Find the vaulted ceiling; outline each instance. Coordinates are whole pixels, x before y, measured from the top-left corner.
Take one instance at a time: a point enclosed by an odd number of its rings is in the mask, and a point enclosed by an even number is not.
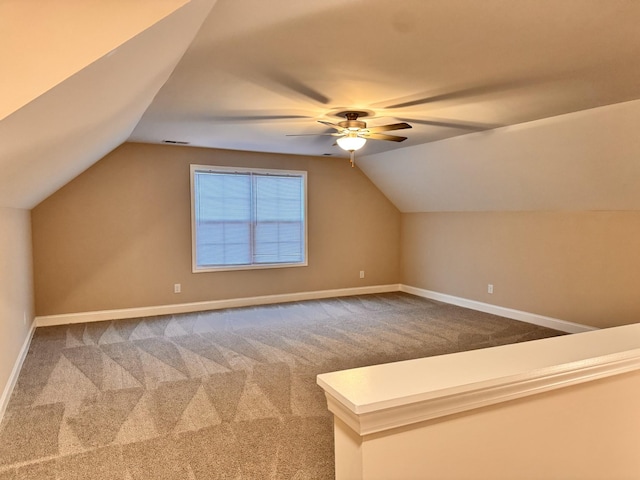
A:
[[[10,41],[0,43],[7,73],[0,81],[0,205],[29,209],[125,140],[156,143],[172,140],[196,146],[294,154],[345,156],[330,136],[286,136],[290,134],[330,133],[318,120],[336,122],[345,110],[364,111],[370,126],[407,120],[412,126],[404,143],[371,141],[358,153],[360,166],[402,211],[446,210],[555,208],[567,200],[567,208],[609,208],[608,202],[570,201],[578,195],[549,189],[556,203],[536,202],[536,187],[544,178],[534,161],[523,161],[516,173],[519,189],[504,185],[513,166],[495,151],[497,145],[518,137],[516,125],[640,98],[640,3],[626,0],[431,0],[325,0],[318,2],[291,0],[152,0],[58,0],[54,9],[45,2],[10,2],[0,5],[1,32]],[[475,146],[459,150],[460,141],[479,145],[486,178],[475,170],[479,162],[465,165]],[[470,170],[482,179],[468,197],[450,193],[468,182]],[[561,169],[545,168],[554,175],[571,176],[575,163]],[[631,135],[626,125],[609,124]],[[420,185],[427,186],[431,195],[420,193]],[[463,136],[472,140],[444,140]],[[607,188],[616,188],[617,177]]]
[[[0,32],[3,58],[9,67],[3,71],[3,85],[0,110],[0,206],[30,209],[126,140],[158,91],[169,77],[216,0],[137,0],[130,2],[115,0],[55,0],[57,1],[0,2]]]

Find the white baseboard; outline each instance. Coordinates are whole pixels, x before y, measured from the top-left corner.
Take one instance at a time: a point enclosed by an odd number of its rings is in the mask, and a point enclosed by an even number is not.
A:
[[[87,312],[42,316],[35,317],[35,325],[39,327],[130,318],[135,318],[159,315],[177,314],[202,311],[309,300],[345,296],[392,292],[399,291],[438,301],[505,317],[570,333],[578,333],[597,330],[597,328],[531,313],[494,305],[410,286],[402,284],[384,285],[281,294],[178,304]]]
[[[29,347],[35,331],[36,326],[35,322],[32,322],[31,327],[15,362],[8,380],[0,397],[0,421],[1,423],[5,413],[12,393],[16,383],[24,361],[29,350]]]
[[[336,297],[400,291],[400,284],[383,285],[314,291],[240,298],[167,305],[109,310],[44,316],[36,316],[36,325],[39,327],[130,318],[135,318],[159,315],[175,314],[240,307],[309,300]]]
[[[589,331],[598,330],[598,328],[575,323],[518,310],[508,308],[476,301],[441,293],[401,284],[400,291],[430,299],[467,308],[533,324],[569,333],[580,333]]]

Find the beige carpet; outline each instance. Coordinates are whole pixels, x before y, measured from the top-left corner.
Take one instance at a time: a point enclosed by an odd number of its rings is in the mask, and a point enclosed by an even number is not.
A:
[[[138,319],[82,324],[37,329],[0,430],[0,480],[27,479],[41,480],[242,479],[333,479],[333,426],[322,392],[314,380],[318,373],[536,339],[562,334],[557,331],[396,293]]]

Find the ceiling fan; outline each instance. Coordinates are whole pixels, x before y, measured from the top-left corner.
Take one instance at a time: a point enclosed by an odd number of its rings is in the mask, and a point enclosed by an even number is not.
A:
[[[308,135],[326,135],[338,137],[336,141],[337,145],[342,149],[350,152],[350,159],[352,167],[355,166],[354,159],[354,152],[362,148],[368,139],[401,142],[407,139],[407,137],[379,133],[382,132],[412,128],[409,124],[405,122],[371,127],[367,127],[366,122],[357,119],[360,117],[368,116],[368,112],[348,111],[339,114],[347,119],[336,124],[326,121],[319,120],[318,122],[338,131],[333,133],[313,134],[305,134]],[[304,135],[287,135],[290,136],[306,136]]]

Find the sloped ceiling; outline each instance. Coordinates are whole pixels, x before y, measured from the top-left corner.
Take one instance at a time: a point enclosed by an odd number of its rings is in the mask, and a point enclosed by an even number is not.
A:
[[[563,115],[485,132],[481,132],[369,156],[359,160],[360,167],[402,212],[453,211],[551,211],[640,210],[640,134],[640,100],[637,100]]]
[[[330,136],[285,136],[289,134],[330,133],[317,120],[339,121],[337,113],[347,110],[365,110],[369,126],[407,120],[414,128],[393,132],[408,137],[403,143],[369,141],[356,155],[358,165],[401,211],[612,210],[640,208],[640,189],[635,188],[640,172],[640,147],[635,133],[640,123],[640,104],[626,103],[640,98],[640,2],[585,0],[405,0],[398,2],[366,0],[309,2],[244,0],[220,0],[193,43],[132,134],[131,140],[144,142],[185,141],[198,146],[299,154],[345,156]]]
[[[193,43],[134,131],[131,140],[140,142],[185,141],[198,146],[299,154],[347,156],[333,144],[334,137],[289,137],[285,135],[329,132],[317,120],[340,121],[336,114],[351,109],[369,112],[369,126],[407,120],[414,128],[397,133],[409,137],[403,144],[370,140],[359,155],[367,155],[409,147],[446,138],[590,108],[640,98],[640,28],[640,2],[587,0],[404,0],[392,3],[387,0],[324,0],[320,2],[301,2],[294,0],[219,0]]]
[[[29,6],[30,18],[19,8],[1,13],[14,13],[17,18],[2,20],[9,24],[16,22],[32,35],[24,52],[25,58],[22,65],[13,53],[10,64],[18,67],[3,78],[5,88],[0,111],[9,114],[0,121],[0,205],[17,208],[31,208],[127,139],[136,124],[187,48],[215,0],[140,2],[125,2],[100,0],[83,6],[78,2],[55,2],[55,9],[44,2],[18,2]],[[13,44],[3,47],[12,51],[27,43],[13,26],[8,31]],[[49,22],[59,20],[62,32],[56,31],[49,37],[46,32],[53,29]],[[49,69],[51,59],[61,58],[61,64]],[[120,16],[133,15],[128,21],[120,22]],[[78,25],[78,35],[68,33]],[[38,10],[40,5],[44,11],[43,17]],[[52,18],[45,16],[51,8]]]
[[[100,22],[60,13],[60,24],[72,32],[74,22],[82,22],[81,36],[96,48],[65,49],[69,34],[61,35],[48,55],[25,49],[25,57],[34,60],[30,66],[14,62],[25,81],[25,94],[7,96],[0,111],[14,112],[0,122],[0,205],[30,208],[123,141],[161,143],[165,140],[184,141],[194,146],[295,154],[346,156],[328,136],[286,136],[330,132],[316,120],[340,121],[339,113],[349,109],[365,111],[369,126],[407,120],[414,128],[398,132],[408,137],[404,143],[370,141],[358,154],[358,164],[403,211],[555,208],[563,203],[572,208],[607,208],[624,202],[566,202],[583,194],[549,187],[544,194],[554,198],[545,204],[536,197],[540,180],[571,184],[572,168],[544,170],[533,160],[507,164],[497,151],[515,139],[526,143],[533,137],[543,145],[549,129],[539,130],[529,122],[585,110],[640,99],[640,3],[626,0],[407,0],[391,3],[386,0],[325,0],[316,2],[293,0],[217,0],[177,0],[124,2],[134,4],[130,22],[120,25],[115,1],[93,0],[96,5],[108,4]],[[473,148],[450,147],[491,137],[482,159],[484,177],[466,197],[456,193],[473,171],[463,160],[475,157]],[[613,121],[608,128],[623,128],[620,136],[602,137],[603,142],[627,139],[629,128]],[[604,171],[604,156],[590,155],[589,171]],[[16,38],[34,37],[36,29],[14,29]],[[517,168],[517,191],[507,186],[513,169]],[[512,133],[532,129],[545,135],[529,137]],[[419,179],[437,179],[421,184],[433,194],[419,193]],[[635,173],[630,163],[615,166]],[[48,74],[37,80],[38,65]],[[23,91],[11,82],[7,91]],[[68,0],[69,9],[82,3]],[[112,55],[105,54],[123,42]],[[615,180],[606,187],[616,189]]]
[[[189,0],[137,0],[126,2],[110,0],[58,0],[54,2],[33,0],[29,1],[5,1],[0,4],[0,30],[3,40],[0,44],[0,56],[3,62],[3,74],[0,78],[0,119],[4,118],[29,102],[122,44],[187,3]]]

